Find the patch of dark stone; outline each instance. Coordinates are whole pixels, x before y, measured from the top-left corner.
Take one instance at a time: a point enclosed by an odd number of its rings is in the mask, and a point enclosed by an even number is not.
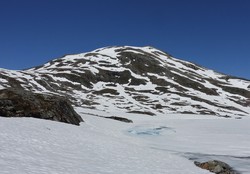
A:
[[[111,119],[123,122],[128,123],[133,123],[133,121],[129,119],[123,117],[113,116],[103,116],[96,114],[90,113],[86,113],[82,112],[80,113],[85,114],[93,116],[102,118]]]
[[[0,90],[0,116],[7,117],[30,117],[44,119],[57,121],[76,125],[80,125],[80,122],[83,122],[81,116],[77,114],[71,105],[71,103],[64,97],[53,95],[38,94],[30,91],[20,90],[15,89],[11,88],[13,89],[8,89]]]
[[[218,117],[231,118],[233,118],[231,116],[227,115],[219,115]]]
[[[233,169],[233,168],[226,163],[221,161],[215,160],[210,160],[212,161],[202,162],[202,163],[195,161],[194,164],[199,167],[203,169],[209,170],[210,172],[218,174],[240,174],[234,170]]]
[[[133,123],[133,121],[129,119],[121,117],[113,116],[109,117],[106,117],[104,118],[111,119],[123,122],[128,123]]]
[[[119,92],[117,90],[109,88],[105,88],[107,89],[103,89],[99,91],[94,91],[93,94],[101,95],[105,94],[109,93],[107,94],[115,95],[119,95]]]
[[[155,114],[149,111],[129,111],[128,113],[142,114],[145,115],[155,116]]]

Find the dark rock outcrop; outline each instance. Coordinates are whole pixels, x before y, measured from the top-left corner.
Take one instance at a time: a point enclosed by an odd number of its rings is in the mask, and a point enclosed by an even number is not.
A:
[[[113,116],[109,116],[111,117],[104,117],[106,118],[115,120],[127,123],[133,123],[133,121],[129,119],[121,117]]]
[[[238,173],[232,169],[233,168],[229,166],[229,165],[224,162],[216,160],[211,160],[213,161],[209,161],[201,163],[196,161],[193,163],[197,166],[203,169],[209,170],[211,172],[218,174],[240,174]]]
[[[7,89],[3,89],[5,90],[0,90],[0,116],[7,117],[31,117],[51,120],[78,125],[83,121],[81,117],[76,113],[68,100],[62,97],[53,95],[49,95],[33,93],[29,91],[21,90]]]

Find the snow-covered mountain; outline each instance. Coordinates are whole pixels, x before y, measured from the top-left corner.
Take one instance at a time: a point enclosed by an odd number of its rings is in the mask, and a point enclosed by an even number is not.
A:
[[[242,117],[250,114],[250,81],[225,75],[173,57],[166,53],[151,47],[135,47],[125,46],[103,48],[86,53],[65,56],[51,61],[41,66],[19,71],[0,69],[0,112],[0,116],[10,116],[15,113],[17,117],[24,116],[54,120],[79,125],[77,126],[38,119],[29,118],[15,118],[9,119],[0,117],[0,162],[1,172],[6,174],[25,173],[56,173],[60,174],[69,173],[78,174],[82,173],[91,174],[95,173],[106,174],[126,173],[137,174],[165,173],[174,174],[207,174],[211,172],[198,168],[193,161],[201,162],[213,160],[218,160],[226,162],[232,167],[232,172],[249,173],[250,137],[249,125],[250,117]],[[108,119],[114,118],[131,120],[130,124]],[[209,115],[234,116],[238,119],[230,118],[212,117]],[[158,117],[146,117],[141,114],[156,115]],[[195,113],[190,115],[184,115],[178,113]],[[70,104],[74,104],[74,112]]]
[[[152,47],[138,47],[125,46],[121,47],[108,47],[81,54],[67,55],[61,58],[55,59],[41,66],[19,71],[0,69],[0,89],[11,88],[28,90],[36,93],[55,94],[67,97],[74,105],[106,112],[116,112],[141,113],[151,115],[174,113],[184,113],[207,114],[226,116],[245,116],[250,114],[250,81],[245,79],[238,78],[219,73],[205,68],[189,62],[177,59],[166,53]]]

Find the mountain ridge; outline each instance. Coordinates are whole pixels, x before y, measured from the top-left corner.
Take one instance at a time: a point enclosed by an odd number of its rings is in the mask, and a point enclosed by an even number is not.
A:
[[[178,59],[164,52],[150,46],[142,47],[120,46],[100,48],[86,53],[66,55],[60,58],[51,60],[43,65],[24,70],[17,71],[13,70],[0,69],[0,89],[11,88],[16,88],[22,90],[29,90],[38,93],[43,93],[63,96],[69,98],[73,105],[91,109],[99,110],[110,113],[115,112],[119,112],[140,113],[149,115],[153,115],[173,113],[184,113],[209,114],[223,116],[246,116],[250,114],[250,81],[246,79],[230,76],[213,71],[190,62]]]

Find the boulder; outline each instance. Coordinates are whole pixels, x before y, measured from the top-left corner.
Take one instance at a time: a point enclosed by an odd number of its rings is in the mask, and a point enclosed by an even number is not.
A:
[[[29,91],[13,89],[4,89],[0,91],[0,116],[7,117],[31,117],[51,120],[78,125],[83,121],[81,117],[77,114],[67,99],[60,96],[52,95],[39,94]]]
[[[209,170],[211,172],[218,174],[239,174],[231,168],[229,165],[224,162],[216,160],[212,160],[210,161],[204,162],[202,163],[195,161],[194,164],[199,167],[203,169]]]

